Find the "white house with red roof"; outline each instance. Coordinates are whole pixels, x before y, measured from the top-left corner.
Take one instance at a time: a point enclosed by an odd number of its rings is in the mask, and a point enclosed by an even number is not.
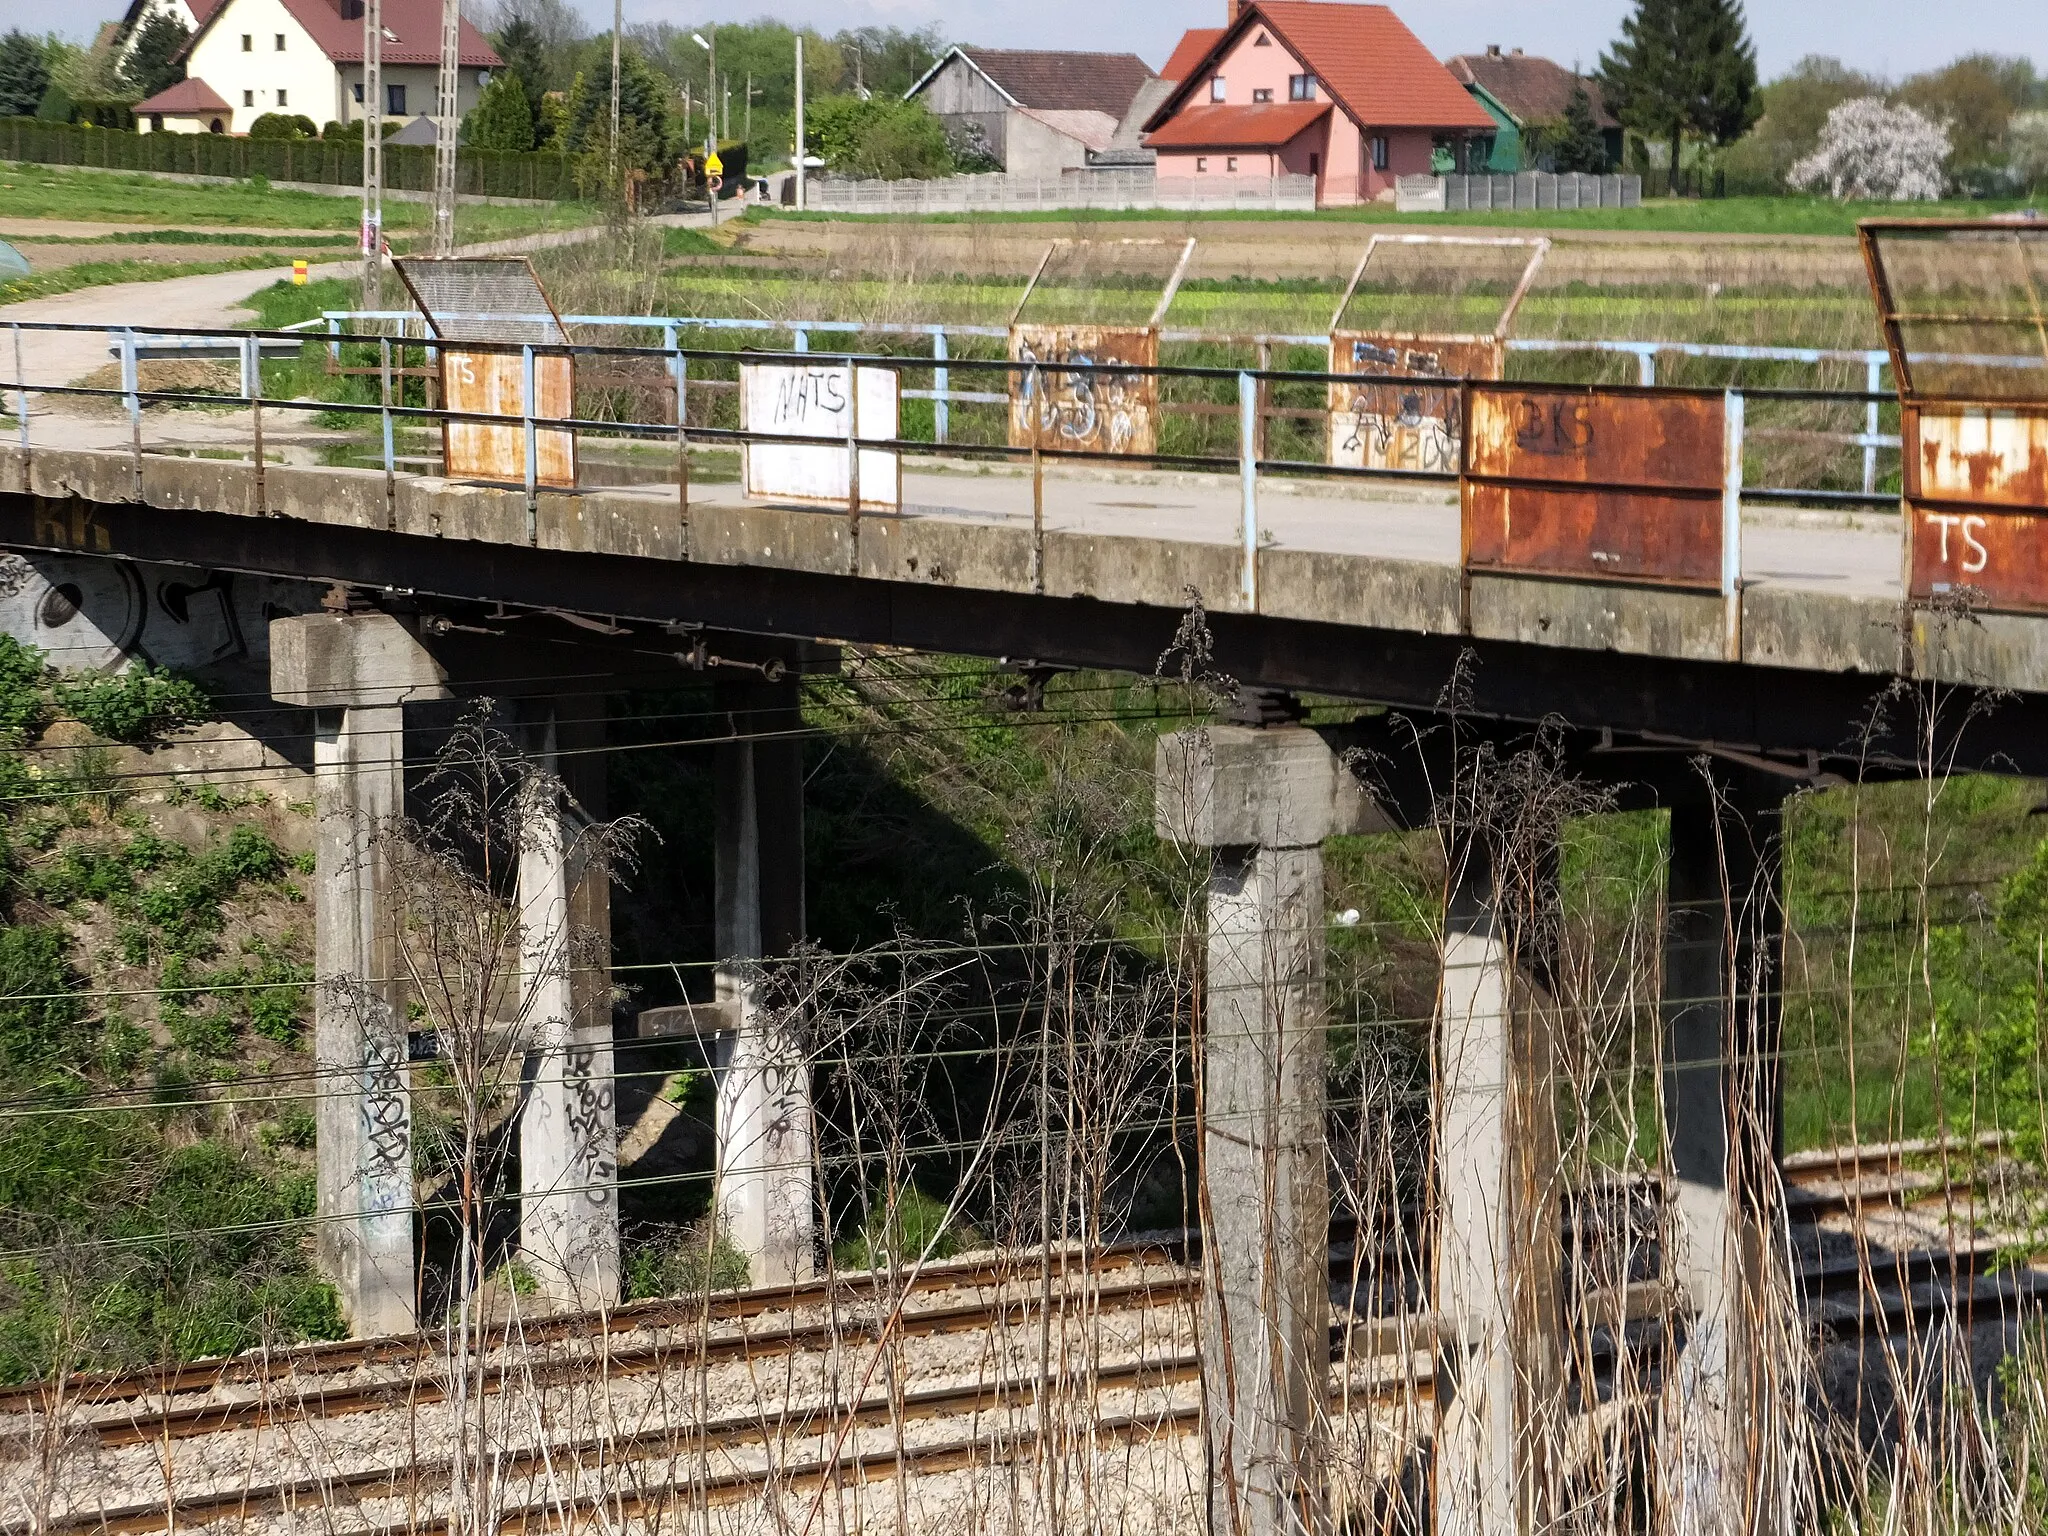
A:
[[[300,114],[318,123],[355,121],[363,115],[363,0],[219,0],[184,49],[187,81],[134,108],[142,130],[244,132],[255,119],[267,113]],[[400,122],[434,113],[438,80],[441,0],[382,0],[381,68],[386,118]],[[466,114],[502,60],[466,18],[460,31],[458,106]],[[194,103],[173,95],[197,84],[227,113],[221,127],[210,126],[218,114],[194,119],[187,110]]]
[[[1188,32],[1162,73],[1178,84],[1146,124],[1145,144],[1155,151],[1161,193],[1222,191],[1232,179],[1265,183],[1271,177],[1299,174],[1314,178],[1318,207],[1391,199],[1397,177],[1465,164],[1464,143],[1494,132],[1494,120],[1387,6],[1328,0],[1243,0],[1225,29]]]

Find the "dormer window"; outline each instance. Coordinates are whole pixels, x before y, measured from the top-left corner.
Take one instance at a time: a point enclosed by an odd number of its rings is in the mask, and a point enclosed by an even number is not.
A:
[[[1211,78],[1210,85],[1209,98],[1212,103],[1222,103],[1226,101],[1226,82],[1224,77],[1218,76]]]

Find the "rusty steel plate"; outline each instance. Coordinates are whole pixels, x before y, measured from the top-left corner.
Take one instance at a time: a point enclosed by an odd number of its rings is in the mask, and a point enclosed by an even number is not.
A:
[[[444,350],[441,354],[441,381],[443,405],[448,411],[513,417],[508,425],[451,420],[443,422],[444,473],[450,478],[524,482],[526,475],[526,433],[520,417],[525,415],[523,361],[518,354]],[[573,358],[545,354],[534,358],[535,403],[532,414],[545,418],[567,418],[574,414]],[[573,431],[543,428],[536,432],[535,483],[546,488],[573,488],[576,483],[575,440]]]
[[[1726,423],[1724,400],[1714,393],[1484,384],[1470,390],[1470,430],[1462,498],[1463,548],[1468,568],[1719,589],[1723,579],[1723,481]]]
[[[1502,374],[1502,344],[1490,338],[1445,338],[1376,332],[1338,331],[1331,335],[1329,372],[1413,377],[1416,385],[1331,383],[1329,393],[1328,463],[1341,467],[1458,472],[1463,428],[1460,379],[1498,380]]]
[[[1158,376],[1151,374],[1041,372],[1019,369],[1009,376],[1009,440],[1011,447],[1147,455],[1157,452]],[[1014,324],[1009,330],[1009,358],[1018,363],[1125,364],[1140,368],[1158,366],[1158,332],[1150,327]]]
[[[1905,431],[1916,446],[1907,463],[1909,597],[1920,602],[1966,592],[1977,605],[1996,610],[2048,612],[2048,407],[1917,406],[1907,408]]]

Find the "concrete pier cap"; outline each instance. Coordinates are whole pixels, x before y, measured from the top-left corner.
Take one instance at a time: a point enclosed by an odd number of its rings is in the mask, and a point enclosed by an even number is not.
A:
[[[319,709],[376,707],[452,698],[446,673],[411,630],[399,618],[382,612],[309,614],[273,619],[270,630],[272,696],[278,703]]]
[[[1293,848],[1313,846],[1334,835],[1359,835],[1394,830],[1394,824],[1316,731],[1291,724],[1265,727],[1214,725],[1162,735],[1155,754],[1155,834],[1173,843],[1211,848],[1246,847]]]

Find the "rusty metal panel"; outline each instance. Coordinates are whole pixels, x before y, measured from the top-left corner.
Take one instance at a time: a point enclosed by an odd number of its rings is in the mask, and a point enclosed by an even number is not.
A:
[[[1157,451],[1159,376],[1146,373],[1037,373],[1021,368],[1010,375],[1009,443],[1012,447],[1148,455]],[[1159,348],[1157,328],[1080,325],[1012,324],[1009,333],[1009,357],[1016,362],[1122,364],[1143,368],[1157,367]]]
[[[1416,384],[1330,384],[1328,462],[1343,467],[1458,472],[1463,430],[1460,379],[1499,380],[1503,370],[1503,345],[1494,338],[1434,337],[1377,332],[1336,331],[1330,339],[1330,372],[1338,374],[1394,375],[1416,379]]]
[[[513,417],[508,425],[452,420],[443,422],[444,473],[451,478],[524,482],[526,475],[526,433],[520,417],[525,414],[523,361],[520,354],[445,350],[441,354],[441,383],[444,408],[453,412]],[[542,418],[567,418],[573,415],[575,386],[572,357],[538,354],[534,359],[535,402],[532,414]],[[548,488],[572,488],[576,485],[575,433],[560,428],[536,431],[535,484]]]
[[[1463,543],[1467,567],[1722,590],[1726,408],[1718,393],[1485,384],[1469,390],[1470,429],[1462,499]]]
[[[2005,611],[2048,612],[2048,406],[2009,408],[1929,405],[1907,406],[1904,430],[1917,450],[1908,456],[1906,479],[1909,597],[1919,602],[1967,591],[1976,606]]]

